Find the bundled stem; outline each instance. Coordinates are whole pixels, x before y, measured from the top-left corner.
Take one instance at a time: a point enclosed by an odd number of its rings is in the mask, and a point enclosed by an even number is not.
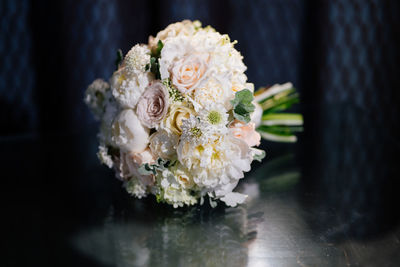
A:
[[[291,83],[286,83],[282,85],[275,85],[269,88],[262,88],[256,92],[254,100],[262,107],[263,113],[260,125],[257,130],[263,138],[270,141],[283,142],[296,142],[297,138],[296,133],[303,131],[303,118],[301,114],[295,113],[281,113],[289,108],[294,104],[299,103],[299,95]]]

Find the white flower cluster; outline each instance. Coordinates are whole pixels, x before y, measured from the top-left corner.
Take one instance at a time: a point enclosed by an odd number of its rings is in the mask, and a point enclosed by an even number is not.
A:
[[[246,172],[250,171],[253,158],[259,159],[263,153],[254,147],[260,145],[260,135],[255,131],[255,127],[259,122],[261,115],[258,111],[252,115],[255,109],[253,99],[254,85],[248,83],[242,58],[227,35],[222,35],[209,26],[202,29],[200,21],[185,21],[170,25],[154,37],[150,37],[148,44],[135,45],[127,54],[111,77],[110,84],[98,79],[87,89],[85,101],[97,117],[101,120],[99,158],[106,165],[115,169],[118,177],[123,181],[127,191],[138,198],[151,194],[155,195],[158,201],[165,202],[176,207],[203,203],[204,197],[208,196],[212,205],[219,199],[231,207],[243,203],[246,196],[232,191]]]

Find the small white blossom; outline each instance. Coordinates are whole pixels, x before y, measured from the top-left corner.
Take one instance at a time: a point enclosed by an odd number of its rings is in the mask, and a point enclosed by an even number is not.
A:
[[[124,183],[124,185],[128,193],[140,199],[143,197],[144,197],[147,195],[146,191],[146,187],[136,178],[134,177]]]
[[[113,162],[112,158],[110,154],[108,154],[108,150],[106,146],[102,144],[102,145],[99,146],[99,150],[97,154],[98,157],[101,162],[110,168],[114,167],[113,166]]]
[[[104,113],[104,107],[107,102],[107,92],[110,88],[110,85],[108,83],[101,79],[97,79],[91,83],[88,87],[85,93],[85,97],[84,100],[85,102],[89,107],[94,115],[96,119],[100,119]]]

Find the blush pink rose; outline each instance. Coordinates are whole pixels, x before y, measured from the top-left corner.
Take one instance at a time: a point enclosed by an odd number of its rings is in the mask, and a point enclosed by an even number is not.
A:
[[[169,95],[168,91],[165,87],[160,81],[156,81],[151,83],[146,89],[139,100],[136,110],[137,115],[142,124],[149,128],[153,128],[157,126],[167,113],[169,105]]]
[[[235,120],[229,127],[230,132],[232,133],[234,137],[241,139],[244,141],[251,147],[260,145],[261,136],[260,135],[255,129],[255,123],[251,122],[247,124],[244,124],[243,122]]]
[[[194,54],[187,57],[181,59],[174,63],[171,73],[172,78],[171,79],[173,84],[182,94],[186,94],[196,88],[196,87],[202,79],[204,75],[207,70],[206,56]]]
[[[144,175],[140,174],[138,170],[141,165],[147,163],[151,164],[155,162],[154,156],[149,148],[146,148],[143,152],[139,153],[133,153],[121,152],[119,163],[119,175],[122,180],[128,180],[133,177],[139,179],[143,185],[147,186],[148,185],[152,185],[154,182],[154,175]]]

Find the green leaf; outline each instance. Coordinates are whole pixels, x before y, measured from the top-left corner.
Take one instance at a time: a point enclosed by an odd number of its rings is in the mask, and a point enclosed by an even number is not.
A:
[[[149,68],[151,72],[155,75],[156,79],[160,79],[161,75],[160,77],[159,64],[158,58],[152,57],[151,56],[150,61]]]
[[[254,97],[251,91],[247,89],[243,89],[243,90],[236,92],[235,97],[235,99],[231,101],[232,105],[236,105],[240,103],[240,102],[245,103],[251,103]]]
[[[150,165],[147,163],[143,164],[138,168],[138,170],[141,175],[149,175],[153,174],[154,175],[156,174],[156,170],[154,165]]]
[[[290,126],[280,125],[268,126],[262,125],[257,128],[258,133],[259,132],[264,132],[276,135],[285,136],[290,136],[294,134],[294,132],[300,132],[304,129],[300,126]]]
[[[176,162],[172,162],[171,164],[171,161],[162,159],[163,158],[158,158],[155,164],[151,164],[147,163],[141,165],[138,169],[139,173],[143,175],[147,175],[154,174],[154,175],[158,172],[156,171],[161,171],[171,166],[173,166],[177,163]]]
[[[231,102],[231,103],[233,107],[233,114],[235,118],[241,121],[248,123],[250,120],[250,114],[255,110],[255,106],[252,103],[254,97],[251,91],[247,89],[243,89],[242,91],[236,92],[235,97]]]
[[[118,49],[117,52],[117,57],[115,61],[116,69],[118,70],[119,67],[123,59],[123,54],[121,49]]]
[[[261,105],[263,109],[263,114],[271,113],[273,112],[285,110],[289,108],[294,104],[299,103],[299,94],[295,92],[293,92],[287,95],[276,96],[262,103]]]
[[[159,69],[160,65],[159,63],[159,59],[161,55],[161,51],[162,51],[164,45],[162,41],[160,40],[159,40],[156,47],[155,51],[152,51],[150,61],[150,63],[146,65],[146,71],[150,70],[155,76],[156,79],[161,79],[160,71]]]
[[[164,45],[162,41],[160,39],[157,44],[157,47],[155,57],[159,58],[161,55],[161,51]]]

